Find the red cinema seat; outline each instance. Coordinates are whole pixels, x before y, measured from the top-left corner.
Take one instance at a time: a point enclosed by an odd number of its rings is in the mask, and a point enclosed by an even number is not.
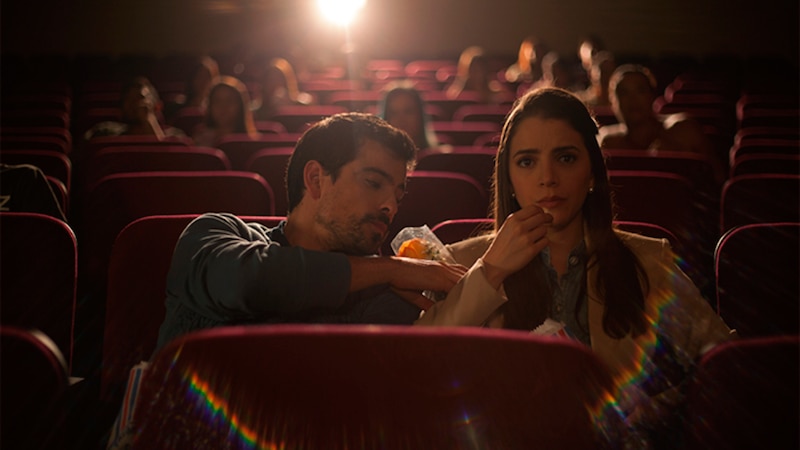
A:
[[[76,303],[76,290],[78,270],[76,237],[71,228],[62,221],[43,214],[14,212],[1,212],[0,217],[0,297],[0,323],[29,329],[39,329],[54,341],[65,358],[70,369],[73,349],[73,331]]]
[[[431,227],[445,220],[467,218],[483,218],[488,217],[488,197],[484,189],[477,181],[466,175],[450,172],[426,171],[415,171],[408,176],[407,187],[407,192],[389,229],[388,236],[383,246],[382,253],[388,255],[392,254],[390,243],[393,237],[402,229],[406,227],[416,227],[424,225]]]
[[[797,448],[800,443],[798,428],[800,417],[798,413],[799,378],[798,359],[800,352],[800,337],[794,336],[736,340],[719,345],[703,356],[687,390],[686,416],[687,420],[684,447],[688,450],[710,449],[780,448],[785,449]]]
[[[539,337],[513,331],[472,328],[433,329],[429,328],[378,326],[275,325],[221,328],[197,332],[175,340],[158,352],[143,379],[134,420],[135,448],[158,448],[168,444],[180,448],[235,448],[240,446],[331,449],[364,448],[400,449],[420,448],[596,448],[600,443],[591,410],[595,408],[610,385],[610,378],[588,348],[566,340]]]
[[[129,370],[140,361],[149,360],[156,345],[160,326],[165,315],[166,281],[174,248],[181,233],[198,214],[183,215],[166,215],[150,216],[135,220],[124,228],[115,239],[109,263],[107,299],[103,350],[102,389],[101,398],[119,401]],[[275,226],[285,218],[269,216],[239,216],[247,222],[258,222],[270,227]]]
[[[800,333],[800,286],[796,280],[800,270],[800,222],[780,222],[743,225],[730,230],[720,239],[715,252],[715,262],[717,305],[718,312],[730,327],[738,330],[740,336],[750,337]]]

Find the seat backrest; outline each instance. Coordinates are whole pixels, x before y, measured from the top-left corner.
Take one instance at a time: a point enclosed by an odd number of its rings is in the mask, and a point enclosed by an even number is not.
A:
[[[729,178],[743,175],[758,174],[779,174],[800,175],[800,153],[796,154],[766,153],[762,154],[750,154],[742,155],[736,159],[731,167]]]
[[[209,212],[227,212],[239,215],[272,215],[274,202],[271,188],[259,175],[247,172],[226,171],[222,172],[148,172],[117,174],[104,177],[89,191],[81,231],[78,237],[83,247],[80,263],[80,280],[82,304],[78,312],[79,324],[94,324],[92,329],[78,331],[93,337],[86,343],[93,346],[98,345],[97,364],[102,346],[102,334],[105,306],[106,284],[110,256],[113,244],[119,232],[128,224],[138,218],[154,215],[171,214],[199,214]]]
[[[4,148],[0,151],[0,162],[11,165],[26,164],[30,164],[40,168],[45,175],[52,176],[63,182],[68,191],[71,185],[72,165],[68,156],[63,153],[52,150],[8,150]],[[1,141],[0,145],[4,145]]]
[[[451,172],[425,171],[416,171],[408,175],[407,191],[391,226],[386,240],[382,249],[382,253],[388,255],[392,254],[390,246],[391,239],[402,229],[406,227],[416,227],[424,225],[433,226],[445,220],[467,218],[483,218],[488,217],[488,197],[482,186],[475,180],[467,175]]]
[[[73,328],[75,312],[77,273],[77,247],[75,235],[70,227],[62,221],[44,214],[13,212],[1,212],[0,217],[0,279],[0,321],[5,325],[39,329],[54,341],[71,367],[73,343]]]
[[[458,108],[453,114],[453,121],[479,121],[496,123],[502,126],[507,115],[511,109],[511,105],[505,104],[501,105],[479,104],[477,105],[465,105]]]
[[[450,171],[464,174],[473,178],[481,184],[488,194],[490,191],[494,169],[496,150],[488,147],[458,146],[444,146],[430,149],[420,152],[415,170],[422,171]]]
[[[617,210],[616,220],[646,222],[662,226],[671,232],[682,242],[688,242],[692,235],[691,209],[695,191],[687,178],[673,173],[638,170],[609,170],[609,175]]]
[[[150,216],[135,220],[124,228],[115,239],[109,263],[107,296],[103,348],[102,397],[107,399],[118,397],[131,367],[143,360],[149,360],[157,342],[159,328],[165,315],[166,281],[174,248],[181,233],[198,214]],[[257,222],[269,226],[275,226],[285,218],[270,216],[240,216],[246,222]]]
[[[83,183],[88,186],[105,176],[118,173],[135,172],[166,171],[223,171],[231,169],[231,165],[225,153],[216,148],[180,145],[174,146],[132,146],[113,146],[103,148],[88,159],[83,175]]]
[[[733,227],[752,223],[767,222],[800,222],[800,176],[796,175],[772,174],[755,174],[753,175],[744,175],[728,179],[723,186],[721,196],[720,235]]]
[[[800,154],[800,139],[782,139],[766,138],[764,139],[752,139],[742,140],[731,147],[729,151],[729,165],[733,166],[737,160],[746,155],[756,154],[777,154],[796,155]]]
[[[709,156],[697,153],[674,151],[651,151],[616,149],[604,149],[603,153],[606,158],[607,170],[632,170],[666,172],[676,174],[687,178],[698,189],[702,189],[705,194],[719,196],[719,188],[714,179],[713,164]]]
[[[736,340],[719,345],[703,356],[687,390],[685,448],[689,450],[715,448],[796,448],[800,445],[798,431],[798,381],[800,374],[798,367],[798,355],[800,351],[800,337],[796,336]]]
[[[477,138],[489,134],[500,134],[501,127],[500,123],[490,122],[433,121],[431,126],[436,135],[444,137],[443,141],[459,146],[470,146],[474,144]]]
[[[309,126],[326,117],[339,113],[347,112],[347,108],[342,106],[330,105],[295,105],[279,107],[278,111],[269,119],[282,123],[290,133],[299,133],[305,131]]]
[[[234,170],[246,170],[246,165],[249,160],[257,151],[267,148],[273,148],[294,147],[300,136],[297,132],[287,134],[266,134],[262,135],[257,139],[253,139],[246,135],[233,135],[225,136],[222,140],[216,147],[222,150],[228,157]]]
[[[442,243],[447,244],[455,243],[493,230],[494,219],[488,218],[470,218],[466,219],[454,219],[441,222],[431,227],[431,231],[437,236]]]
[[[192,141],[188,138],[182,137],[171,137],[160,139],[158,137],[149,135],[124,135],[120,136],[112,136],[96,137],[84,142],[83,145],[81,158],[90,157],[101,149],[106,147],[115,146],[166,146],[170,147],[175,146],[187,146],[192,145]]]
[[[172,446],[191,448],[201,445],[222,448],[250,442],[265,449],[277,442],[289,448],[469,448],[597,448],[594,422],[589,412],[609,385],[609,377],[590,350],[571,341],[538,337],[512,331],[471,328],[432,329],[420,327],[293,325],[220,328],[182,336],[158,352],[143,381],[134,420],[137,447],[156,448],[168,440]]]
[[[253,154],[246,164],[246,170],[261,175],[269,184],[273,190],[275,201],[275,215],[287,215],[288,201],[285,178],[289,160],[294,150],[292,147],[281,147],[279,148],[269,148],[260,150]]]
[[[733,228],[720,239],[715,254],[717,305],[718,312],[731,328],[736,328],[741,336],[757,336],[800,333],[800,288],[796,279],[800,271],[800,222],[786,223],[769,223],[751,224]]]
[[[4,152],[7,150],[47,150],[67,154],[71,152],[71,143],[66,141],[62,137],[50,135],[25,136],[21,135],[7,135],[3,134],[0,138],[0,146]]]
[[[3,324],[0,328],[0,365],[3,369],[3,375],[0,379],[0,389],[3,394],[0,398],[0,407],[4,412],[0,417],[0,426],[3,431],[0,435],[0,448],[36,448],[49,449],[66,448],[67,410],[67,369],[64,358],[59,349],[47,335],[39,331]]]

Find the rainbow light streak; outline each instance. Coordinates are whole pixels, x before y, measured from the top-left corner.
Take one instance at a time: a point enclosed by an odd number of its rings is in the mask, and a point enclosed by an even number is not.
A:
[[[184,375],[184,380],[190,385],[186,395],[196,404],[201,405],[204,410],[204,416],[208,418],[214,423],[227,423],[229,428],[231,437],[238,436],[243,449],[252,450],[282,450],[285,446],[259,440],[256,431],[244,424],[240,416],[233,412],[225,397],[215,394],[209,382],[201,378],[197,371],[189,369]]]
[[[661,349],[658,336],[664,320],[669,321],[680,320],[674,308],[677,298],[673,290],[663,290],[651,292],[646,301],[649,301],[645,316],[649,326],[644,334],[636,338],[636,348],[632,367],[619,373],[614,380],[614,392],[607,392],[597,405],[588,409],[600,434],[611,442],[618,441],[624,431],[626,414],[631,411],[625,411],[639,396],[644,395],[639,388],[647,380],[653,375],[652,371],[655,367],[650,357]],[[665,268],[668,272],[673,286],[678,283],[682,283],[681,275],[671,268]],[[676,256],[674,262],[679,266],[682,259]]]

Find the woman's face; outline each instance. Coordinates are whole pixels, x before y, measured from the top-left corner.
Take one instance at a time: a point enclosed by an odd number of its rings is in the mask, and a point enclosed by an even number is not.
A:
[[[239,93],[232,88],[226,86],[218,88],[212,92],[209,104],[209,112],[212,118],[218,127],[234,127],[241,112],[240,98]]]
[[[391,96],[386,106],[386,121],[393,126],[404,131],[409,134],[416,143],[423,134],[422,125],[422,118],[418,106],[414,100],[410,95],[403,93],[399,93]]]
[[[654,96],[649,81],[645,75],[633,72],[625,74],[616,85],[614,94],[612,97],[612,104],[618,114],[625,123],[631,125],[635,125],[649,119],[654,116],[653,107]]]
[[[520,206],[537,205],[553,216],[552,229],[558,231],[573,227],[583,227],[582,208],[589,190],[594,184],[589,153],[580,134],[565,121],[558,119],[545,119],[538,117],[527,117],[519,123],[509,145],[509,175],[513,191]]]

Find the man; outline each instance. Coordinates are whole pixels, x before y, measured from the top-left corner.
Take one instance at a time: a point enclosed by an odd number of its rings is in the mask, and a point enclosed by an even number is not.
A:
[[[183,136],[183,132],[177,128],[169,127],[164,127],[160,124],[158,116],[162,107],[162,103],[155,88],[146,77],[137,76],[125,83],[121,92],[121,121],[107,121],[98,123],[84,133],[84,139],[88,141],[96,137],[101,137],[127,135],[151,135],[156,137],[160,140],[169,137]]]
[[[176,337],[193,330],[224,325],[252,323],[307,322],[411,324],[419,317],[422,290],[449,291],[466,271],[464,267],[437,262],[376,255],[405,191],[407,170],[413,165],[416,151],[410,137],[376,117],[366,114],[348,113],[329,117],[310,128],[298,142],[287,170],[288,213],[286,221],[271,229],[259,224],[247,224],[230,214],[206,214],[193,221],[183,233],[176,247],[167,282],[166,318],[161,327],[157,349]]]
[[[637,65],[627,64],[619,67],[612,73],[609,83],[610,103],[620,123],[602,127],[599,131],[599,140],[603,149],[632,149],[677,151],[699,153],[707,156],[713,167],[715,179],[720,186],[726,175],[723,163],[717,156],[711,142],[705,134],[700,123],[683,113],[659,115],[654,112],[653,105],[657,95],[657,85],[655,77],[647,68]]]

